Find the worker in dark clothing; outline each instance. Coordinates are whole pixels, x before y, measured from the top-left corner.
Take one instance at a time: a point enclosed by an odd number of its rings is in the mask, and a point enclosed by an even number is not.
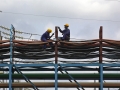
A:
[[[69,41],[70,39],[70,29],[68,29],[69,25],[67,24],[65,24],[64,27],[66,29],[62,30],[61,30],[59,26],[58,28],[61,33],[62,33],[63,37],[59,37],[60,40],[65,41]]]
[[[53,33],[50,37],[50,33],[53,31],[51,29],[47,29],[47,30],[41,37],[41,41],[46,42],[48,41],[46,40],[50,40],[50,38],[55,34]],[[49,42],[49,44],[53,49],[54,47],[54,46],[52,42]],[[46,49],[46,43],[43,48]]]

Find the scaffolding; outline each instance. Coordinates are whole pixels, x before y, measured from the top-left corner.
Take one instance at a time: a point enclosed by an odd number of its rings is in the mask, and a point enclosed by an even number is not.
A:
[[[0,71],[9,71],[9,74],[0,74],[0,79],[8,79],[10,83],[0,83],[0,88],[9,88],[9,90],[11,90],[14,88],[26,88],[30,87],[34,89],[34,90],[38,90],[43,87],[47,88],[51,88],[52,87],[56,89],[54,90],[58,90],[58,88],[74,88],[85,90],[85,88],[99,88],[99,90],[103,90],[103,88],[118,88],[120,87],[120,83],[114,82],[103,82],[103,80],[120,80],[120,73],[103,73],[103,71],[120,71],[120,68],[114,68],[120,66],[119,61],[113,60],[111,59],[120,59],[120,41],[105,39],[103,39],[102,30],[102,26],[100,26],[99,35],[99,39],[80,41],[68,41],[70,42],[63,41],[59,41],[58,38],[58,30],[56,26],[55,29],[55,40],[51,40],[47,42],[37,41],[29,41],[15,40],[15,29],[13,25],[11,25],[10,34],[10,40],[1,40],[0,43],[0,53],[1,51],[0,59],[2,60],[0,66]],[[43,73],[37,74],[39,73],[29,74],[23,73],[23,71],[54,71],[54,73]],[[54,82],[33,82],[30,80],[39,80],[37,79],[44,80],[42,79],[50,80],[54,80]],[[99,80],[99,82],[78,82],[78,80]],[[91,73],[78,73],[80,71],[95,71],[99,72],[97,74]],[[53,42],[55,47],[55,51],[49,46],[48,42]],[[23,80],[23,79],[27,82],[20,82],[18,83],[14,82],[15,79],[19,79]],[[44,44],[47,44],[47,48],[45,52],[42,48]],[[49,59],[51,58],[55,58],[54,60],[44,61],[41,59]],[[99,60],[95,60],[89,61],[84,59],[90,59],[92,58],[96,58]],[[58,82],[58,80],[68,80],[71,82]],[[14,59],[15,58],[22,59],[26,59],[22,61],[21,62]],[[77,73],[70,73],[67,71],[76,71]],[[20,62],[20,64],[17,64],[13,62]],[[51,66],[53,68],[45,68]],[[99,68],[94,68],[92,67],[96,66]],[[107,57],[107,60],[102,59]],[[62,60],[61,60],[57,58],[62,58]],[[29,61],[33,59],[35,61]],[[17,74],[14,73],[16,70]],[[64,59],[69,59],[65,61]],[[59,73],[57,72],[61,72],[61,74]],[[52,62],[55,61],[55,63]]]

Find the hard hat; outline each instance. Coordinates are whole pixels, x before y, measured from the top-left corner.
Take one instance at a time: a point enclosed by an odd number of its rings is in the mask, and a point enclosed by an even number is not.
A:
[[[50,33],[53,31],[51,29],[47,29],[47,32]]]
[[[69,24],[68,24],[63,25],[69,27]]]

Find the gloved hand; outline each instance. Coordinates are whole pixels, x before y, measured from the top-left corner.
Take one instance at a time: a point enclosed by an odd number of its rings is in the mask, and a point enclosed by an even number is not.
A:
[[[55,35],[54,34],[53,32],[51,36]]]
[[[60,29],[59,25],[58,28],[59,29]]]
[[[55,34],[53,32],[49,39]]]

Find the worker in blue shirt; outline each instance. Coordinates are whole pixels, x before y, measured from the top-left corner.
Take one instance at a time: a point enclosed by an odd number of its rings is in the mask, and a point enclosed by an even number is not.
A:
[[[60,40],[65,41],[69,41],[70,39],[70,29],[68,29],[69,25],[70,24],[65,24],[64,27],[66,29],[62,30],[61,30],[59,26],[58,28],[61,33],[62,33],[63,37],[59,37]]]
[[[50,37],[50,33],[52,33],[52,30],[50,29],[46,29],[48,30],[44,33],[43,34],[41,37],[41,41],[46,42],[48,41],[46,40],[50,40],[50,38],[55,34],[53,33]],[[53,48],[54,47],[52,42],[49,42],[49,45]],[[43,48],[46,49],[46,43]]]

